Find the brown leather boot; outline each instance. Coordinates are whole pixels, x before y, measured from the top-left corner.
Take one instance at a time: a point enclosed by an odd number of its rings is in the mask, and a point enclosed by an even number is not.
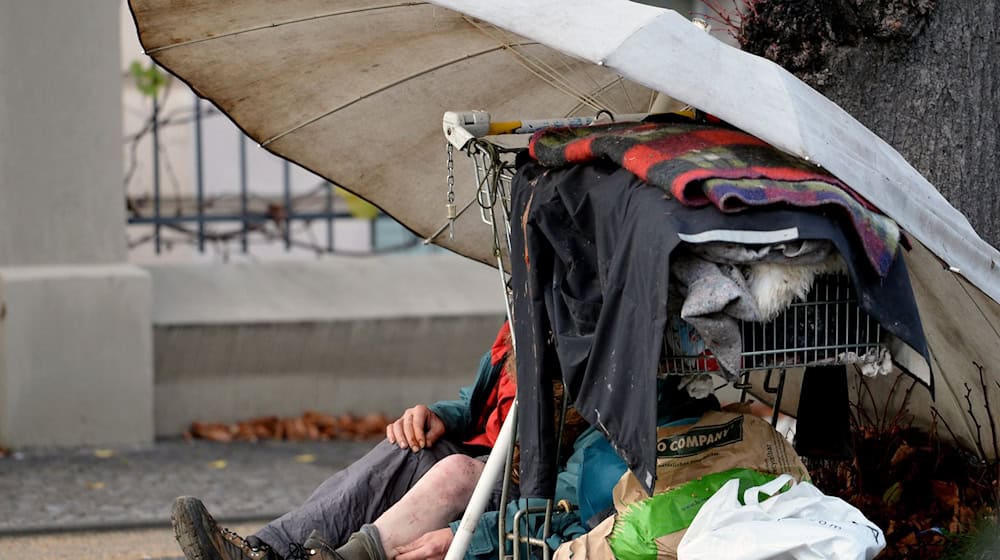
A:
[[[280,556],[264,543],[256,539],[250,542],[226,528],[220,528],[199,499],[187,496],[176,498],[172,509],[171,518],[176,538],[187,560],[282,560]]]
[[[386,555],[382,548],[381,540],[377,528],[373,525],[364,525],[361,530],[352,534],[344,545],[336,548],[322,538],[317,531],[313,531],[303,544],[306,553],[311,560],[386,560]]]

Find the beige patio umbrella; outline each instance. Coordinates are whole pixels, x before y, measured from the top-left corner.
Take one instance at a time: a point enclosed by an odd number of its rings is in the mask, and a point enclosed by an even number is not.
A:
[[[936,378],[936,400],[926,391],[916,391],[911,408],[919,421],[930,424],[933,404],[961,442],[971,447],[978,437],[976,424],[965,411],[965,387],[981,385],[974,362],[987,366],[986,395],[1000,405],[1000,253],[980,238],[961,214],[895,150],[829,100],[771,62],[724,45],[673,12],[620,0],[437,0],[454,11],[426,3],[349,0],[230,0],[130,0],[142,44],[150,56],[214,103],[266,149],[306,167],[378,205],[421,236],[431,236],[446,224],[445,154],[440,117],[448,110],[484,109],[503,119],[593,114],[603,107],[622,114],[647,110],[654,89],[716,115],[790,153],[819,163],[896,220],[914,241],[915,249],[905,255],[926,331]],[[468,211],[456,222],[456,237],[438,236],[435,242],[477,260],[493,263],[491,230],[479,223],[478,212]],[[456,164],[456,203],[460,209],[473,201],[474,185],[466,166]]]

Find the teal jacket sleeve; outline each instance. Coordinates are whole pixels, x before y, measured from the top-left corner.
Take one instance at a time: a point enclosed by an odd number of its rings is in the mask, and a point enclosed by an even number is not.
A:
[[[464,556],[465,560],[493,560],[497,558],[498,530],[498,512],[493,511],[483,513],[472,537],[469,546]],[[454,535],[458,530],[460,521],[454,521],[449,524]]]
[[[475,419],[473,413],[473,408],[481,408],[485,398],[484,394],[491,385],[492,368],[490,352],[486,352],[480,361],[477,376],[473,384],[459,389],[459,399],[439,401],[427,407],[442,420],[446,428],[446,433],[450,436],[459,436],[469,431]]]

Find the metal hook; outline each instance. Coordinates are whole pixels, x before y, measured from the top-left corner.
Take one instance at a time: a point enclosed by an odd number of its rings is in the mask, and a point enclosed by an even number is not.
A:
[[[614,115],[609,110],[605,109],[601,109],[596,113],[594,121],[597,122],[602,114],[606,114],[612,123],[616,122]]]

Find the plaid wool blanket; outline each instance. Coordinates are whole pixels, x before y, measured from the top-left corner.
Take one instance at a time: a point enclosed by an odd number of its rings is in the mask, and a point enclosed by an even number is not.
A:
[[[685,205],[700,206],[711,203],[724,212],[736,212],[755,206],[783,204],[799,207],[836,207],[849,219],[861,241],[871,263],[881,276],[887,275],[901,238],[896,222],[881,214],[844,184],[821,168],[780,151],[757,138],[724,125],[689,122],[663,123],[623,123],[582,127],[549,128],[536,132],[530,140],[529,148],[531,156],[543,165],[553,167],[586,162],[604,157],[620,165],[651,185],[664,189]]]

